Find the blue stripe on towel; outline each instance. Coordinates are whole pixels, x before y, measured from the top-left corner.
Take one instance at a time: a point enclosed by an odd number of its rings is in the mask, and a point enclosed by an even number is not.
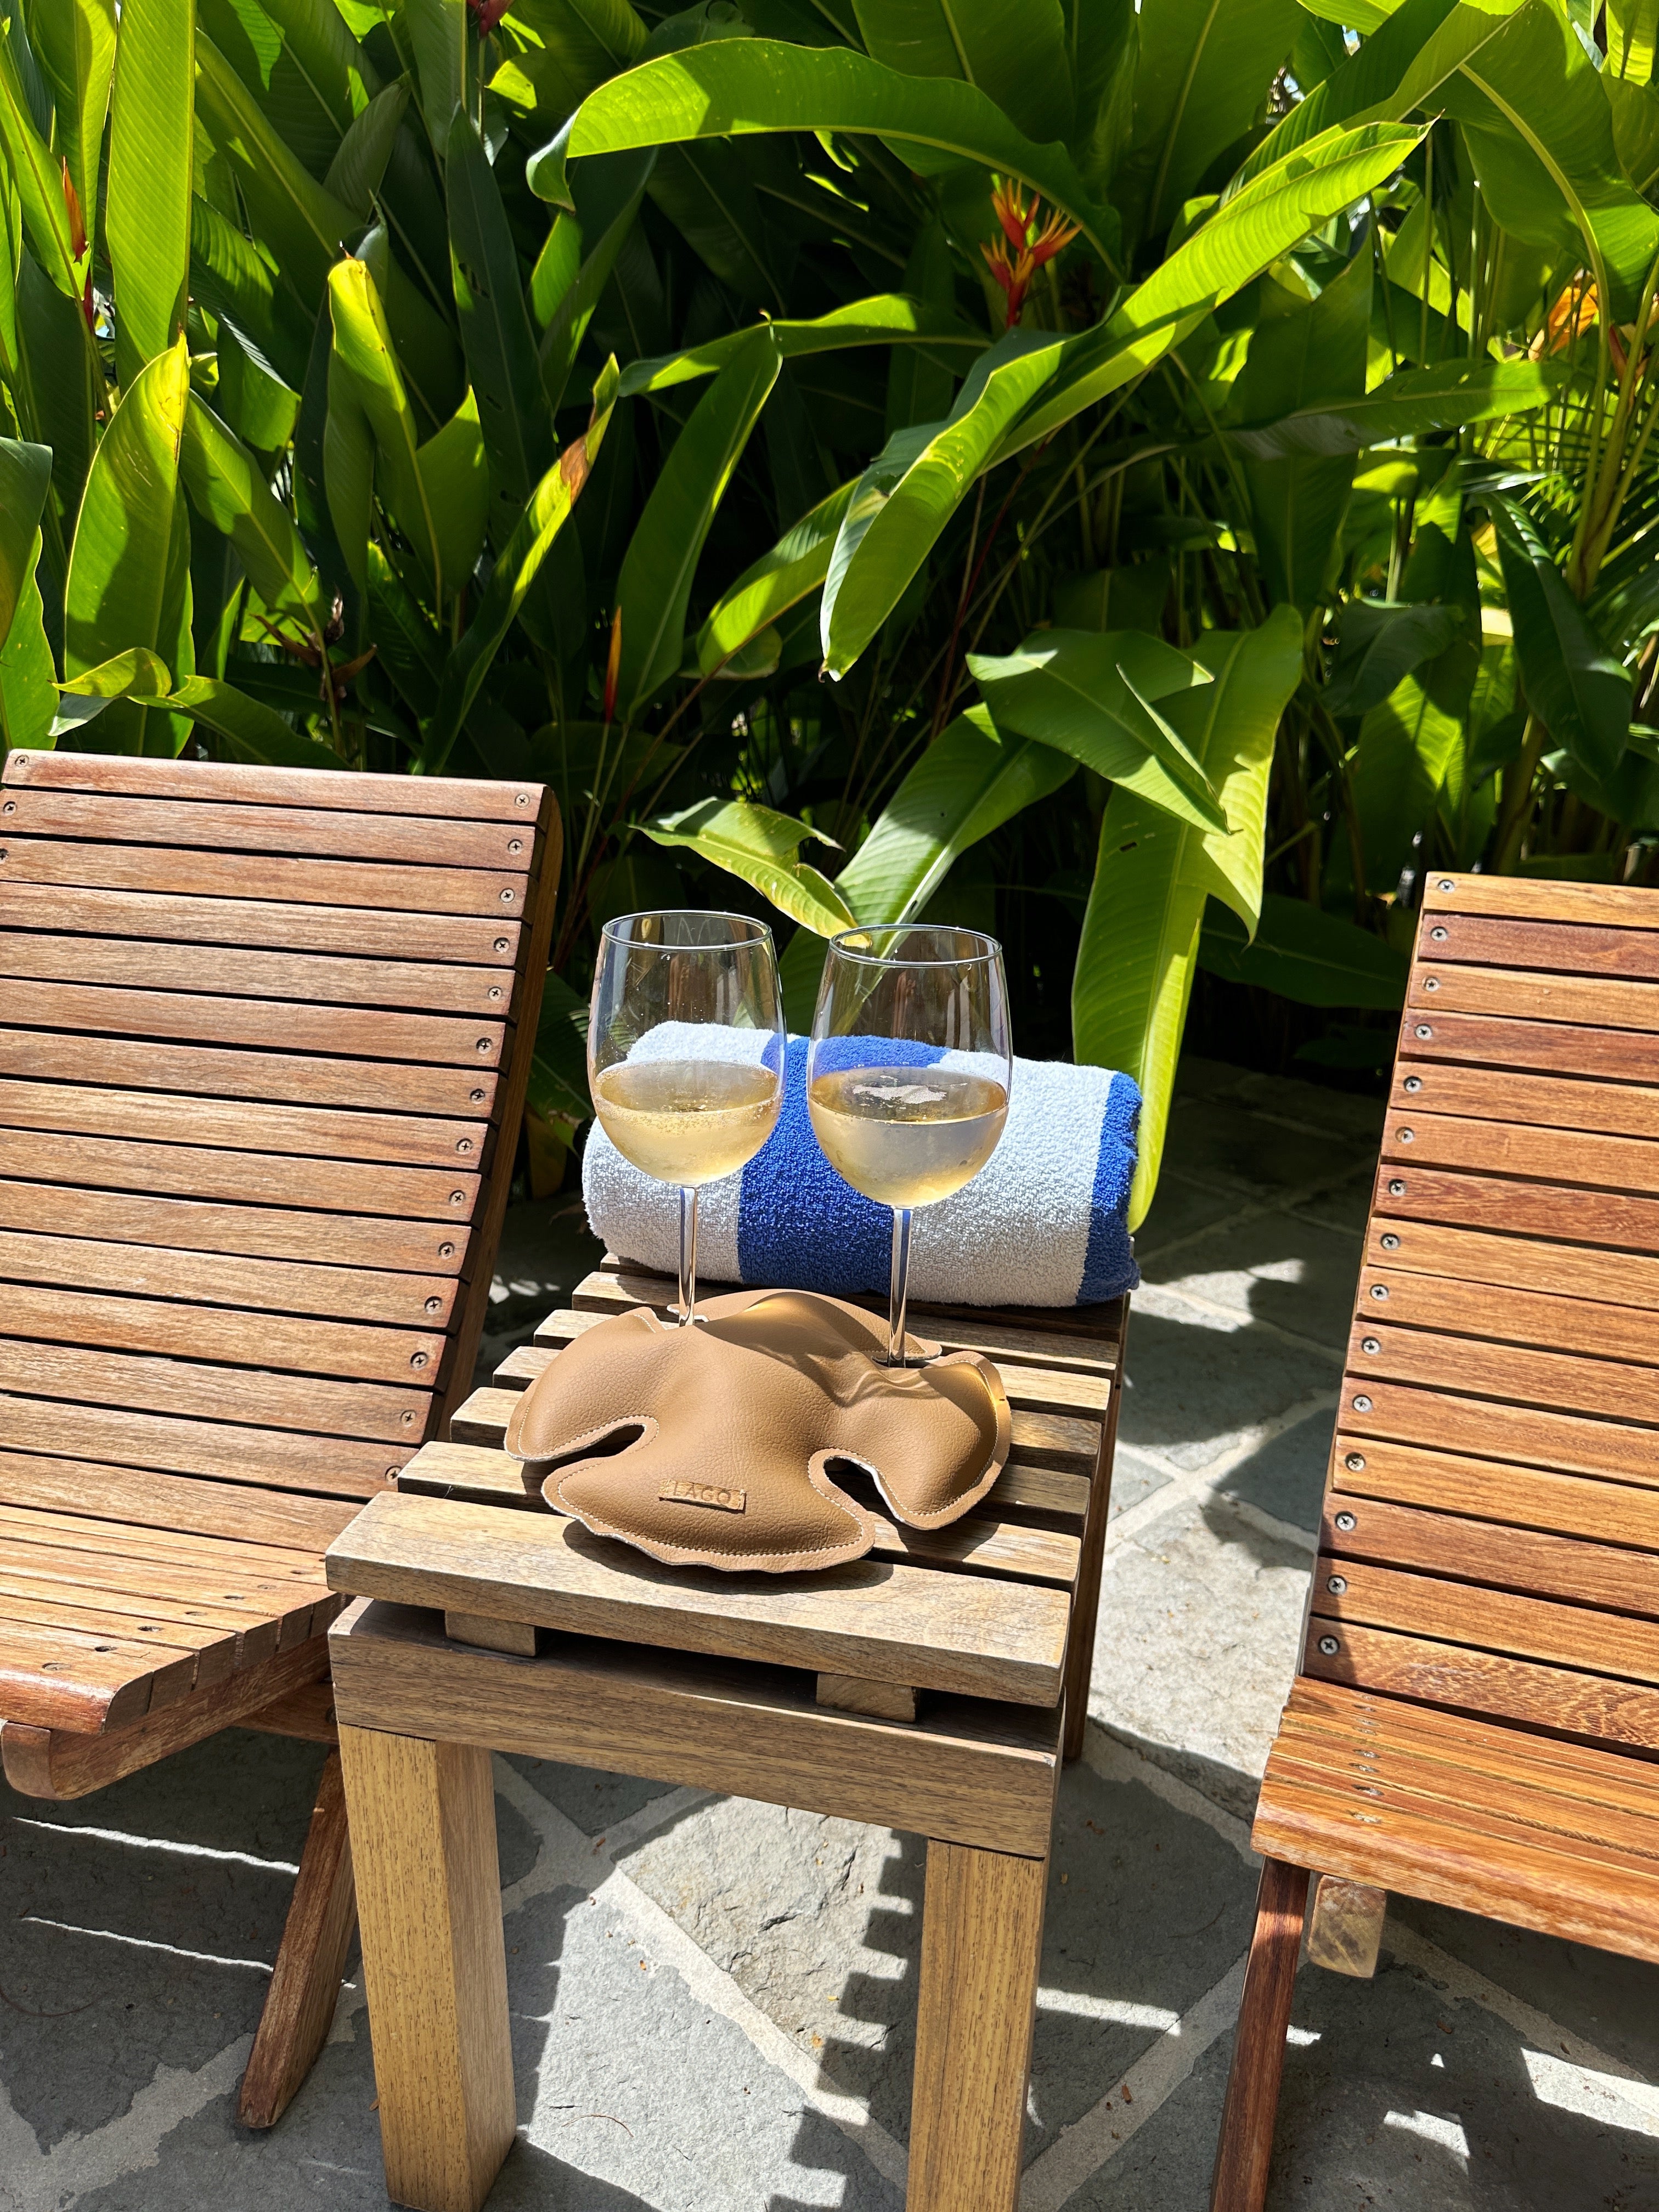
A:
[[[1114,1075],[1101,1129],[1086,1255],[1078,1303],[1086,1304],[1113,1297],[1136,1285],[1139,1279],[1126,1218],[1137,1159],[1137,1141],[1141,1099],[1137,1085],[1121,1073]]]
[[[890,1270],[892,1212],[851,1188],[826,1159],[811,1129],[806,1093],[807,1039],[793,1036],[788,1042],[785,1096],[778,1125],[767,1144],[743,1170],[738,1249],[743,1280],[748,1284],[781,1284],[834,1296],[886,1289]],[[907,1065],[930,1065],[944,1055],[938,1048],[861,1039],[860,1064],[886,1057],[880,1046]]]

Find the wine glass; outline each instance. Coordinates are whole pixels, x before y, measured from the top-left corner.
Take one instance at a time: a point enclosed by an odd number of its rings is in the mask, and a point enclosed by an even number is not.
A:
[[[684,910],[629,915],[612,920],[603,929],[591,1003],[587,1048],[590,1089],[597,1119],[619,1152],[642,1172],[680,1188],[679,1323],[689,1327],[695,1320],[698,1190],[739,1170],[765,1144],[778,1120],[782,1097],[785,1031],[775,947],[769,927],[745,915],[714,911]]]
[[[840,933],[829,945],[811,1033],[807,1073],[809,1113],[817,1141],[830,1164],[855,1190],[894,1209],[888,1366],[906,1364],[905,1320],[912,1211],[947,1198],[971,1181],[989,1158],[1004,1131],[1012,1080],[1012,1054],[1002,948],[990,937],[967,929],[895,923],[871,925]]]

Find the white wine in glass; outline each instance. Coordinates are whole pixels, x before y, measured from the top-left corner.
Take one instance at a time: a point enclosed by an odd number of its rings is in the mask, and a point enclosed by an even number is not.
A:
[[[766,1143],[781,1112],[785,1032],[773,939],[767,925],[741,915],[689,910],[632,915],[608,922],[603,930],[590,1012],[588,1055],[590,1088],[597,1119],[619,1152],[647,1176],[678,1186],[680,1195],[679,1321],[686,1326],[695,1320],[697,1194],[701,1187],[738,1171]]]
[[[1002,950],[994,939],[961,929],[888,923],[844,933],[830,941],[815,1018],[808,1066],[808,1109],[817,1139],[829,1162],[854,1188],[894,1210],[888,1364],[902,1365],[912,1211],[948,1198],[972,1181],[991,1157],[1006,1126],[1012,1070]]]

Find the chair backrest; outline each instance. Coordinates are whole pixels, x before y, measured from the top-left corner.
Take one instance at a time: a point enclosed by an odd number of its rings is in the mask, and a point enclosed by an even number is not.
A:
[[[1659,894],[1577,884],[1437,874],[1430,877],[1413,959],[1328,1479],[1303,1673],[1309,1676],[1620,1747],[1659,1749]]]
[[[330,1540],[360,1501],[384,1488],[470,1388],[520,1120],[548,954],[561,848],[556,805],[540,786],[302,771],[77,754],[17,752],[0,775],[0,1502],[295,1542]]]

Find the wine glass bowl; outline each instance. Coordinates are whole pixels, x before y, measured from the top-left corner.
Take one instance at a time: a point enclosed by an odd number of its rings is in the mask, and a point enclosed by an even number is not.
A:
[[[829,1162],[851,1187],[895,1212],[888,1364],[904,1364],[904,1311],[912,1212],[950,1197],[973,1180],[993,1153],[1006,1126],[1012,1077],[1012,1053],[1002,949],[993,938],[966,929],[908,924],[879,924],[842,933],[829,944],[809,1052],[806,1102],[815,1135]]]
[[[782,1103],[784,1026],[775,949],[769,927],[749,916],[699,910],[634,914],[607,921],[602,933],[590,1010],[587,1051],[590,1087],[596,1118],[618,1152],[641,1172],[680,1188],[680,1322],[687,1326],[695,1319],[696,1194],[701,1187],[736,1172],[764,1145],[775,1126]]]

